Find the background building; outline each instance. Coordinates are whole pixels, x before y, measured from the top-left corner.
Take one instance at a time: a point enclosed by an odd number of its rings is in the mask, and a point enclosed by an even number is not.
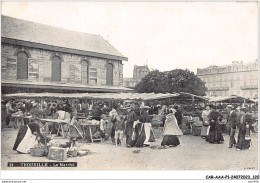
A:
[[[123,84],[125,87],[129,87],[131,88],[135,87],[136,84],[141,81],[141,79],[147,75],[150,71],[149,67],[147,65],[141,66],[139,66],[135,65],[134,67],[133,74],[133,78],[124,78],[124,80]]]
[[[122,61],[127,59],[105,40],[101,36],[67,30],[37,23],[26,21],[5,16],[2,16],[1,64],[2,88],[2,93],[31,92],[116,92],[129,91],[129,89],[123,87],[123,66]]]
[[[256,98],[258,95],[258,61],[257,58],[254,62],[244,63],[241,61],[234,61],[231,65],[219,66],[210,66],[206,68],[202,69],[197,69],[197,76],[202,79],[206,83],[206,87],[208,88],[207,96],[228,96],[233,94],[249,98]]]

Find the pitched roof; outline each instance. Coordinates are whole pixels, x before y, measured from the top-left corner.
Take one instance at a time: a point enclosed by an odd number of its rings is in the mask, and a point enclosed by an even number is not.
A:
[[[23,20],[10,17],[2,15],[1,24],[2,24],[1,35],[2,38],[6,38],[41,44],[71,49],[84,51],[104,54],[116,56],[125,58],[124,60],[127,60],[120,52],[111,45],[108,41],[104,40],[102,36],[68,30],[61,28],[56,27],[42,24]]]

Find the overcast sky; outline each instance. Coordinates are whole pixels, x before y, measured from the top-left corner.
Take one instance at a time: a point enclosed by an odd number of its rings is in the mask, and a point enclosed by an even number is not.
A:
[[[226,65],[236,60],[247,62],[254,61],[257,57],[257,2],[245,2],[241,3],[235,2],[173,2],[79,2],[15,2],[2,2],[2,14],[18,18],[56,26],[77,31],[95,34],[100,34],[125,56],[129,59],[124,65],[124,77],[131,77],[134,65],[143,65],[147,62],[150,67],[162,71],[171,70],[177,68],[187,68],[196,73],[196,68],[203,68],[213,64],[218,65]]]

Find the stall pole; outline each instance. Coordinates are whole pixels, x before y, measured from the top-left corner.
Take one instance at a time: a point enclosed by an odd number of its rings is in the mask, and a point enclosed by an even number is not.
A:
[[[42,111],[43,107],[43,100],[44,99],[40,98],[40,108]]]
[[[193,100],[195,100],[193,95],[192,98],[192,110],[194,114],[195,108],[195,101]]]

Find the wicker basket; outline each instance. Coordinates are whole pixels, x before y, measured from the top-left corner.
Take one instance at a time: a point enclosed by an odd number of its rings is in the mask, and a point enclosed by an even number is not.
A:
[[[44,156],[45,150],[46,149],[36,148],[31,148],[30,150],[30,154],[33,156],[37,157],[41,157]]]

